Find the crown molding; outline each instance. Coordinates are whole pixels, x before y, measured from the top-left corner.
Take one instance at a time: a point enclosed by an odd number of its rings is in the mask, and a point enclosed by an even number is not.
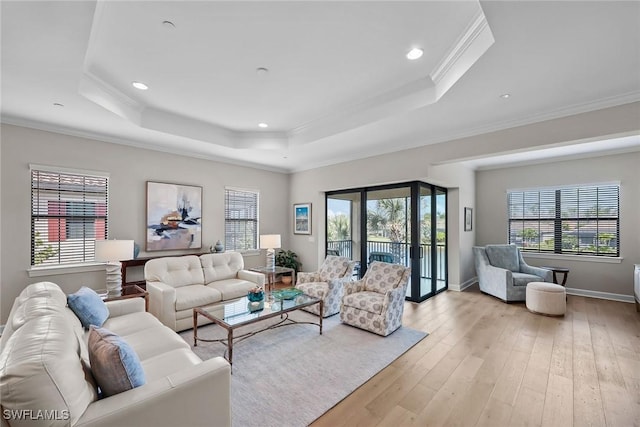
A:
[[[137,148],[154,151],[211,161],[227,164],[272,172],[289,174],[292,170],[285,168],[281,168],[245,161],[233,159],[228,157],[199,153],[191,151],[185,151],[184,148],[161,146],[145,142],[139,140],[127,139],[111,136],[96,132],[84,131],[62,126],[10,116],[2,115],[0,118],[0,123],[42,131],[49,132],[76,137]]]

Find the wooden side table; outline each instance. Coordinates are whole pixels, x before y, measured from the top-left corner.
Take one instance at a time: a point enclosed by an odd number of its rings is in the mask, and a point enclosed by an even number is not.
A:
[[[554,266],[541,266],[541,268],[544,268],[552,271],[553,273],[553,281],[555,284],[559,284],[563,286],[565,286],[570,270],[569,268]],[[558,283],[557,273],[559,273],[563,274],[562,283]]]
[[[112,295],[107,293],[106,291],[100,294],[104,302],[111,301],[120,300],[132,298],[141,297],[145,299],[145,311],[148,311],[149,307],[149,292],[137,285],[123,285],[120,294],[116,294]]]
[[[267,267],[257,267],[249,268],[250,271],[258,272],[264,274],[266,277],[266,290],[269,292],[273,291],[274,286],[277,274],[291,274],[292,278],[292,286],[296,284],[295,275],[295,269],[289,268],[287,267],[275,266],[275,268]]]

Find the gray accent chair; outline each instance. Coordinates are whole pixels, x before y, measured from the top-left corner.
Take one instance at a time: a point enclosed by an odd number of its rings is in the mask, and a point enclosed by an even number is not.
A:
[[[552,282],[552,270],[527,265],[520,251],[515,244],[496,244],[483,247],[473,247],[475,262],[475,267],[478,278],[480,290],[484,293],[497,297],[506,302],[525,301],[527,282]]]

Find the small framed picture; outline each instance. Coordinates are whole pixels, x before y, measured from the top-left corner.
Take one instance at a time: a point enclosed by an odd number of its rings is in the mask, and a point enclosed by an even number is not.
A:
[[[472,216],[473,218],[472,212],[472,208],[468,207],[464,207],[464,231],[472,231],[473,221]]]
[[[312,211],[311,203],[301,203],[297,204],[294,204],[294,234],[301,234],[312,235],[311,231]]]

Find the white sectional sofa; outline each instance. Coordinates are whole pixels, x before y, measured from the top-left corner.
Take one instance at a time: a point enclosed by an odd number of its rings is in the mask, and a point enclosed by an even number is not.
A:
[[[226,252],[201,255],[156,258],[147,262],[144,269],[147,290],[150,298],[149,302],[150,312],[158,318],[162,323],[175,331],[193,328],[193,308],[233,299],[246,295],[250,288],[264,285],[265,279],[263,274],[244,270],[244,260],[241,254],[236,252]]]
[[[143,385],[100,399],[91,369],[87,345],[88,334],[72,310],[67,307],[67,297],[57,285],[50,282],[41,282],[27,286],[15,301],[0,342],[0,401],[2,405],[2,425],[23,426],[231,426],[230,393],[230,366],[224,358],[218,357],[203,361],[191,351],[189,345],[176,333],[163,325],[153,316],[145,311],[144,300],[139,298],[107,302],[108,316],[102,327],[117,334],[128,343],[138,356],[146,378]]]

